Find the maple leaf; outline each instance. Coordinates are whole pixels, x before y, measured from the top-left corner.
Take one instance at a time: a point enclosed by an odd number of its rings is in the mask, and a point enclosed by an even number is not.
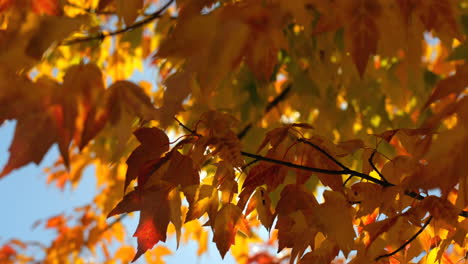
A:
[[[283,262],[283,258],[261,252],[252,256],[248,249],[259,243],[270,253],[270,247],[290,248],[289,262],[312,263],[347,262],[358,264],[410,262],[429,263],[440,261],[455,263],[461,259],[468,226],[466,207],[468,203],[467,157],[468,101],[466,94],[466,39],[468,20],[464,4],[454,0],[404,0],[386,1],[362,0],[246,1],[182,0],[178,1],[134,0],[65,1],[53,0],[0,0],[0,124],[7,120],[16,120],[16,130],[9,150],[10,155],[0,177],[31,162],[39,163],[56,142],[62,157],[47,171],[49,181],[62,188],[69,182],[74,186],[79,183],[84,168],[95,166],[100,192],[89,206],[49,220],[44,228],[53,228],[57,236],[50,245],[45,245],[43,260],[28,255],[29,243],[7,242],[0,250],[7,262],[24,261],[43,263],[85,262],[83,247],[98,254],[103,263],[134,260],[174,232],[178,246],[187,241],[198,241],[198,255],[207,251],[210,230],[223,258],[238,238],[232,254],[238,262]],[[101,214],[112,208],[122,187],[126,188],[136,179],[136,184],[111,211],[110,216],[139,210],[140,218],[136,233],[138,248],[133,250],[125,245],[122,216],[105,223]],[[157,71],[157,83],[143,81],[138,85],[122,78],[147,79],[145,58],[153,52]],[[158,246],[145,257],[148,263],[163,262],[161,257],[173,251],[163,246]],[[276,224],[268,242],[251,233],[261,224],[269,230]],[[177,133],[173,149],[166,133]],[[318,179],[325,188],[322,201]],[[121,244],[109,248],[109,240]],[[187,198],[188,206],[183,205],[182,194]],[[141,76],[134,69],[145,70]]]
[[[134,236],[137,237],[138,245],[137,251],[132,261],[133,262],[149,249],[151,249],[157,242],[166,240],[166,232],[168,224],[171,219],[171,204],[169,194],[173,189],[170,185],[164,184],[154,185],[146,189],[138,188],[124,196],[123,200],[108,214],[108,217],[124,213],[127,213],[135,211],[140,211],[140,216],[139,223]],[[181,204],[175,203],[172,206],[176,206]],[[177,195],[172,198],[176,199]]]
[[[376,23],[375,18],[379,16],[381,12],[380,7],[378,2],[370,0],[359,0],[349,4],[346,14],[347,20],[351,22],[346,24],[346,35],[351,55],[361,78],[362,78],[371,55],[376,54],[379,37],[379,32]]]
[[[133,133],[141,144],[130,155],[127,160],[128,169],[125,177],[124,190],[126,190],[131,181],[138,178],[139,185],[144,185],[150,175],[144,170],[152,166],[165,161],[161,159],[161,155],[169,150],[169,140],[166,134],[161,130],[157,128],[140,128]]]
[[[468,81],[466,77],[468,73],[468,64],[464,64],[459,66],[458,65],[455,75],[450,76],[438,82],[431,96],[429,97],[424,106],[425,107],[429,106],[430,104],[447,96],[453,93],[457,95],[461,94],[466,88],[468,84]]]
[[[181,185],[181,187],[185,187],[199,184],[200,180],[198,171],[193,167],[192,159],[188,156],[181,154],[177,151],[173,151],[170,155],[170,163],[168,168],[162,179],[163,180],[170,182],[176,185]]]
[[[312,221],[314,220],[310,217],[310,213],[314,211],[318,206],[316,199],[306,190],[304,186],[298,185],[287,185],[281,192],[281,198],[278,203],[275,210],[278,215],[278,220],[275,227],[278,231],[278,252],[286,247],[294,247],[296,244],[296,240],[299,236],[303,236],[305,231],[309,229],[313,226]],[[309,240],[301,241],[303,243],[308,244],[313,243],[312,237],[308,234]],[[300,221],[302,223],[300,224],[293,226]],[[295,227],[295,233],[291,231]],[[307,214],[307,220],[304,219]],[[294,215],[296,217],[290,217]]]
[[[318,218],[318,225],[322,227],[325,232],[335,241],[340,249],[346,255],[354,248],[354,239],[356,235],[352,223],[352,212],[349,204],[341,193],[337,192],[325,191],[324,194],[325,202],[319,206],[317,214]],[[339,218],[333,217],[337,211],[341,213]]]
[[[15,132],[13,141],[9,147],[10,155],[7,163],[0,174],[0,178],[8,174],[13,170],[32,162],[39,164],[43,157],[56,139],[55,133],[51,133],[50,128],[54,126],[54,122],[48,114],[40,113],[32,114],[18,120],[17,126]]]
[[[110,122],[115,125],[121,118],[124,112],[128,112],[145,120],[157,120],[158,114],[150,99],[146,94],[141,87],[129,81],[117,81],[108,87],[109,98],[108,100],[110,115]]]
[[[332,242],[328,239],[326,239],[326,240],[322,242],[321,246],[317,249],[304,255],[300,260],[298,263],[301,264],[312,264],[331,263],[332,260],[338,255],[339,251],[337,246]]]
[[[69,120],[64,122],[69,123],[70,132],[74,131],[72,122],[79,114],[81,118],[82,128],[81,135],[78,135],[76,141],[80,149],[83,149],[90,140],[95,137],[98,132],[102,129],[107,121],[108,111],[103,107],[105,94],[102,72],[95,64],[81,64],[72,66],[68,69],[64,77],[64,89],[62,97],[65,103],[64,107],[65,115]],[[69,97],[72,94],[75,100],[70,100]],[[63,135],[64,140],[70,137],[67,135]],[[76,99],[79,100],[77,105]]]
[[[231,245],[235,244],[235,238],[238,228],[239,222],[244,221],[244,217],[239,207],[230,203],[223,206],[219,211],[216,216],[213,228],[214,233],[213,241],[217,244],[216,245],[220,253],[223,258],[231,246]]]
[[[271,229],[274,219],[275,215],[272,209],[271,200],[266,191],[263,187],[258,187],[255,192],[250,199],[246,209],[245,214],[247,216],[254,210],[256,210],[259,219],[261,223],[267,230]],[[242,206],[242,202],[238,201],[238,207]]]
[[[179,72],[172,75],[165,80],[166,90],[164,94],[162,106],[158,109],[160,113],[160,117],[159,119],[162,127],[167,127],[173,120],[174,115],[178,113],[183,110],[182,103],[187,98],[191,91],[193,81],[191,77],[188,73],[179,73]]]
[[[185,221],[188,222],[201,217],[204,213],[208,213],[209,219],[215,219],[216,215],[218,211],[219,201],[217,189],[212,186],[208,185],[203,185],[199,186],[191,186],[185,189],[184,193],[186,196],[189,203],[189,209]]]

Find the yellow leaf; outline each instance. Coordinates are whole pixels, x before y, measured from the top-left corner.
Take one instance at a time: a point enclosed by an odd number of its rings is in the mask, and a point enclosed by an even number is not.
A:
[[[241,211],[236,205],[230,204],[225,204],[218,213],[215,220],[213,229],[214,233],[213,239],[220,253],[223,258],[229,249],[231,245],[235,244],[235,239],[238,228],[238,221],[242,220],[243,216]]]

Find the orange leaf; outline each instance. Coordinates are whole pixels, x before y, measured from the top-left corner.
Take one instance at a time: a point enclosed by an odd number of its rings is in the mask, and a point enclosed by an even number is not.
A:
[[[424,106],[425,107],[429,106],[430,104],[447,96],[454,93],[458,96],[459,94],[463,92],[468,85],[468,63],[458,66],[455,74],[449,77],[438,82],[432,94],[427,101]]]
[[[244,217],[240,209],[236,205],[230,204],[225,204],[218,213],[215,219],[214,228],[214,235],[213,239],[220,253],[223,258],[229,249],[231,245],[235,244],[235,238],[238,228],[238,222]]]

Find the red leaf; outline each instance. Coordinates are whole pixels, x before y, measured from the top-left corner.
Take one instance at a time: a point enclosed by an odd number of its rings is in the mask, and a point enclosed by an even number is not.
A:
[[[169,150],[169,140],[166,134],[161,130],[157,128],[140,128],[133,133],[141,143],[131,154],[127,160],[128,169],[126,175],[124,190],[125,190],[132,180],[138,178],[140,186],[144,184],[148,178],[148,165],[152,166],[158,163],[162,154]]]
[[[163,178],[163,180],[166,180],[177,185],[181,185],[183,187],[199,184],[200,180],[197,170],[193,168],[193,164],[192,160],[189,156],[183,155],[176,151],[174,151],[170,157],[170,164],[168,169],[166,173]]]
[[[167,228],[169,223],[171,214],[168,195],[172,189],[169,185],[159,184],[146,189],[138,188],[124,196],[123,200],[109,213],[108,217],[114,216],[114,215],[136,211],[140,211],[139,223],[136,231],[134,235],[137,239],[138,245],[137,252],[132,262],[139,258],[144,253],[160,241],[165,241]]]

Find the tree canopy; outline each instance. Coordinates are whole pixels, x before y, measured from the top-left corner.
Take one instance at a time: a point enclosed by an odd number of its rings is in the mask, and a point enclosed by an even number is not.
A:
[[[467,260],[468,204],[468,44],[468,0],[140,0],[0,0],[0,124],[7,120],[17,120],[7,162],[0,173],[0,178],[30,163],[39,164],[52,145],[58,145],[61,157],[45,171],[44,180],[60,188],[79,183],[85,167],[94,167],[99,193],[89,205],[76,209],[72,215],[57,215],[39,223],[40,228],[56,229],[56,238],[43,248],[44,260],[27,254],[32,242],[12,240],[0,246],[0,263],[85,263],[84,251],[94,253],[101,263],[125,263],[145,258],[147,263],[163,263],[162,257],[171,252],[163,244],[170,235],[180,242],[197,241],[199,256],[206,252],[208,243],[214,243],[223,258],[229,250],[238,263],[437,263],[455,264]],[[138,247],[128,246],[121,220],[130,212],[139,212],[139,222],[134,235]],[[157,68],[154,82],[132,82],[135,71],[147,72],[149,68]],[[249,250],[256,243],[272,249],[255,253]],[[257,234],[261,228],[269,231],[270,239],[264,242]]]

